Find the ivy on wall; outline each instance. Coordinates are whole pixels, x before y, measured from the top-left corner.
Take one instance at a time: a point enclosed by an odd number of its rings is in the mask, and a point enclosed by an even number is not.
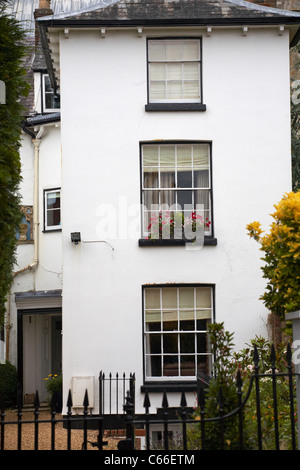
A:
[[[12,281],[12,276],[16,253],[16,231],[21,220],[19,186],[21,179],[21,168],[19,152],[21,135],[21,125],[23,109],[19,98],[28,94],[29,88],[23,63],[26,52],[25,32],[18,21],[7,16],[5,12],[6,1],[0,0],[0,79],[5,85],[5,103],[0,104],[0,325],[4,323],[5,303]]]

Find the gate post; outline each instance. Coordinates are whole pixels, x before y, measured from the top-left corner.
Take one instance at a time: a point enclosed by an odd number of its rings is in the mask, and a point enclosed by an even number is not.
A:
[[[296,344],[300,345],[300,310],[295,311],[285,315],[285,319],[292,322],[293,336],[293,346],[295,349]],[[297,419],[298,441],[298,450],[300,450],[300,375],[296,375],[296,387],[297,409]],[[295,369],[295,373],[300,374],[300,358],[293,354],[293,362]]]

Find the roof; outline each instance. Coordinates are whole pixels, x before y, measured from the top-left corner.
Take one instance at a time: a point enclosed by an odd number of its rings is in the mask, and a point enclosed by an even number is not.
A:
[[[289,27],[291,40],[298,40],[300,20],[300,13],[293,11],[267,7],[251,3],[244,0],[99,0],[96,4],[88,6],[77,11],[55,14],[38,18],[37,22],[48,71],[55,92],[59,87],[59,52],[57,48],[55,36],[60,28],[118,27],[136,27],[175,26],[204,27],[213,26],[217,27],[228,26],[268,26],[273,25]],[[53,50],[56,49],[54,58],[50,50],[53,38]]]
[[[39,8],[39,0],[9,0],[7,5],[6,10],[10,15],[15,16],[17,20],[21,22],[21,23],[29,34],[34,33],[35,25],[34,15],[34,11]],[[78,11],[96,4],[99,3],[99,0],[51,0],[51,8],[54,14],[67,13],[74,11]]]
[[[191,23],[196,21],[197,24],[238,24],[246,20],[249,22],[264,22],[268,23],[281,21],[285,23],[294,22],[299,22],[300,17],[300,13],[267,7],[255,4],[242,0],[101,0],[96,4],[72,13],[61,13],[46,17],[40,18],[39,22],[46,24],[50,22],[52,26],[59,25],[83,25],[101,22],[101,24],[109,23],[114,24],[121,22],[126,23],[138,23],[141,21],[145,24],[152,24],[158,21],[166,23],[169,22]]]

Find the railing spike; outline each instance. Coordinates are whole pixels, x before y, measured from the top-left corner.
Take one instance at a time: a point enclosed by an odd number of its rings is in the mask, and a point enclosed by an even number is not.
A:
[[[286,361],[287,359],[288,366],[291,366],[292,358],[292,352],[290,343],[288,343],[287,346]]]
[[[168,404],[167,395],[165,390],[163,394],[162,407],[165,409],[167,409],[169,405]]]
[[[270,359],[272,366],[275,366],[276,358],[275,348],[273,343],[272,342],[271,348]]]
[[[242,381],[241,373],[240,369],[238,369],[237,374],[236,381],[236,385],[238,389],[241,389],[242,387],[243,382]]]
[[[255,366],[258,367],[259,359],[258,350],[257,352],[257,347],[258,346],[254,345],[254,349],[253,358]]]
[[[143,407],[147,410],[149,409],[151,405],[148,392],[146,390],[144,400]]]
[[[85,392],[83,404],[83,405],[86,409],[89,405],[88,392],[86,388]]]
[[[198,406],[203,410],[205,406],[205,393],[203,387],[199,387],[199,388],[197,396],[198,402]]]
[[[181,395],[181,399],[180,406],[183,408],[185,408],[187,405],[186,397],[184,392],[183,391]]]
[[[34,402],[34,406],[37,410],[38,409],[40,405],[39,394],[37,389],[35,396]]]
[[[72,396],[70,388],[68,394],[67,405],[68,409],[71,409],[72,407]]]

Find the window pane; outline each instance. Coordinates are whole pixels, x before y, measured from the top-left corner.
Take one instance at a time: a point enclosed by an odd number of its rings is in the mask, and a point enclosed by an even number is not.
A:
[[[162,312],[163,326],[163,330],[166,331],[178,331],[178,324],[177,317],[178,319],[177,311],[175,310],[171,311],[164,311]]]
[[[60,225],[60,209],[53,209],[55,210],[51,210],[47,211],[47,225],[48,227],[52,226],[56,226]]]
[[[189,167],[192,165],[192,151],[191,153],[192,148],[191,145],[178,145],[177,148],[177,164],[178,166]]]
[[[147,208],[150,211],[155,209],[155,207],[150,207],[153,206],[158,206],[159,202],[159,191],[153,191],[149,190],[151,191],[144,191],[144,204]]]
[[[180,312],[180,330],[183,331],[193,331],[195,329],[195,325],[194,320],[181,320],[181,313],[183,312]],[[191,313],[194,314],[194,312]]]
[[[164,99],[166,96],[166,87],[165,82],[158,81],[156,82],[151,81],[150,84],[150,99],[155,100]]]
[[[192,173],[189,168],[177,172],[177,187],[180,188],[190,188],[193,186],[192,181]]]
[[[174,167],[175,165],[175,146],[173,145],[164,145],[160,146],[160,166],[163,167]]]
[[[52,93],[46,93],[45,96],[45,104],[47,109],[59,109],[60,107],[60,98],[56,96]]]
[[[183,42],[182,40],[183,48],[183,55],[182,59],[185,60],[200,60],[200,55],[199,40],[184,40]]]
[[[160,312],[147,312],[146,317],[146,331],[161,331],[161,325]]]
[[[205,355],[198,355],[197,358],[197,373],[198,371],[201,373],[209,374],[210,370],[210,363],[209,356]]]
[[[193,334],[180,334],[180,352],[183,353],[194,353],[195,351],[195,335]]]
[[[192,191],[177,191],[177,202],[183,210],[185,205],[188,206],[192,206]],[[188,207],[185,208],[188,209]]]
[[[167,71],[166,76],[167,80],[182,80],[182,64],[180,63],[167,63],[166,66]]]
[[[160,177],[160,186],[163,188],[175,188],[175,171],[162,171]]]
[[[207,351],[207,344],[206,333],[198,333],[197,336],[197,352],[200,353],[206,353]]]
[[[186,99],[199,99],[200,97],[199,86],[199,82],[197,81],[185,81],[183,87],[183,97]]]
[[[165,41],[161,41],[155,40],[153,41],[149,41],[148,45],[149,51],[149,57],[150,61],[155,60],[165,60],[166,56],[165,51],[166,50]]]
[[[161,362],[161,356],[150,356],[146,362],[146,372],[148,376],[159,377],[162,375]]]
[[[194,169],[201,169],[201,170],[205,169],[205,170],[209,168],[209,146],[206,144],[200,144],[198,145],[193,145],[193,163]]]
[[[198,171],[194,171],[194,187],[197,188],[207,188],[210,186],[209,181],[209,171],[207,170],[196,170]]]
[[[171,82],[167,82],[167,98],[173,100],[177,99],[181,99],[183,95],[183,86],[181,81],[169,81]]]
[[[186,80],[192,80],[197,81],[197,88],[199,88],[199,64],[197,63],[184,63],[183,66],[183,79]]]
[[[167,334],[163,334],[163,352],[166,353],[177,353],[178,351],[178,336],[177,334],[165,333]]]
[[[195,358],[192,356],[180,356],[180,370],[181,376],[195,376]]]
[[[172,40],[166,42],[166,60],[170,61],[174,60],[178,60],[178,61],[182,60],[182,45],[183,41]]]
[[[161,334],[150,334],[149,337],[150,350],[149,352],[153,354],[161,354]]]
[[[154,289],[145,289],[145,305],[146,309],[159,309],[160,307],[160,290],[158,289],[152,288]]]
[[[47,207],[48,209],[55,208],[60,208],[60,192],[52,192],[47,194]]]
[[[164,309],[173,308],[177,308],[177,289],[175,288],[162,288],[162,306]]]
[[[163,373],[164,376],[178,376],[179,373],[178,368],[178,356],[164,356],[163,359],[164,366]]]
[[[149,68],[150,72],[149,74],[151,82],[152,81],[164,81],[166,77],[166,65],[163,63],[151,63]]]
[[[179,307],[182,308],[193,308],[194,306],[194,288],[192,287],[181,287],[183,288],[179,288]],[[181,311],[181,315],[184,315],[183,311],[182,313]]]
[[[143,165],[146,166],[158,166],[159,163],[158,158],[158,146],[149,145],[145,145],[144,147],[143,145]]]
[[[199,308],[211,308],[211,288],[209,287],[197,287],[196,290],[196,307]]]
[[[159,186],[158,183],[158,168],[154,168],[146,167],[144,170],[144,188],[156,188]]]
[[[195,204],[203,206],[203,209],[207,211],[210,207],[210,202],[209,191],[207,190],[196,190],[195,193]]]
[[[52,90],[50,79],[48,75],[46,75],[45,74],[44,79],[45,92],[53,92],[53,88]]]
[[[160,192],[161,198],[161,205],[167,205],[170,209],[174,206],[175,202],[175,195],[174,191],[170,190],[171,191],[162,191]]]

